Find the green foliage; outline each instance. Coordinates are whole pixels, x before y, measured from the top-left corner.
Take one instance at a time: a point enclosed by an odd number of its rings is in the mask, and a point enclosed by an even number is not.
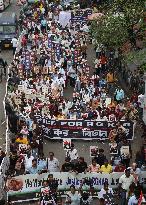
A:
[[[131,63],[136,65],[137,66],[141,67],[142,69],[146,71],[146,49],[142,49],[144,50],[137,51],[133,51],[129,53],[122,57],[125,57],[123,58],[126,63],[127,64],[131,64]]]
[[[135,31],[134,26],[138,24],[139,25],[142,20],[145,0],[113,0],[113,3],[108,4],[108,3],[104,4],[104,5],[101,10],[105,14],[103,18],[101,18],[98,22],[92,22],[91,29],[91,31],[94,37],[97,41],[97,42],[102,44],[106,47],[116,48],[120,48],[126,41],[130,40],[131,44],[135,47],[136,41],[135,40],[139,31]]]
[[[98,41],[97,42],[103,45],[108,48],[119,48],[126,40],[128,36],[128,34],[126,30],[125,29],[125,20],[120,16],[113,16],[112,14],[108,14],[99,21],[97,25],[97,22],[93,22],[91,28],[94,38]]]

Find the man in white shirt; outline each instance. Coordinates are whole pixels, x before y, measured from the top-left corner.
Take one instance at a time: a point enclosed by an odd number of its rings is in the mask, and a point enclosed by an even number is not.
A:
[[[98,195],[98,197],[101,203],[101,201],[104,201],[104,204],[112,205],[114,200],[113,197],[114,194],[112,188],[109,188],[108,183],[108,182],[106,182],[105,181],[104,186],[101,190]]]
[[[126,169],[125,172],[126,173],[122,175],[119,180],[119,189],[120,201],[119,205],[125,205],[126,203],[127,195],[129,190],[130,184],[131,186],[134,182],[135,181],[134,178],[130,173],[130,169]]]
[[[58,158],[57,160],[54,156],[54,153],[53,152],[49,152],[49,157],[47,161],[48,171],[51,172],[58,172],[59,170],[59,163]]]
[[[12,41],[11,41],[13,49],[13,56],[15,53],[16,49],[18,45],[18,41],[16,37],[12,38]]]
[[[27,172],[32,166],[32,162],[34,158],[35,157],[31,156],[31,153],[28,153],[27,156],[26,155],[24,160],[25,166],[25,171]]]
[[[73,162],[77,161],[78,157],[78,154],[77,149],[74,148],[74,144],[72,142],[71,147],[71,149],[66,152],[66,157],[69,157],[71,161],[72,162]]]

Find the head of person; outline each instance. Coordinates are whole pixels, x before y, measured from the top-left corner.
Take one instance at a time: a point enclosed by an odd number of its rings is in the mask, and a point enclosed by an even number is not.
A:
[[[21,139],[23,139],[23,134],[21,132],[19,135],[20,140]]]
[[[99,149],[99,155],[103,155],[104,151],[103,149]]]
[[[54,153],[53,152],[49,152],[49,156],[50,160],[53,160],[54,156]]]
[[[136,163],[132,163],[132,169],[135,170],[136,170],[137,166],[137,164]]]
[[[32,167],[36,167],[37,165],[37,161],[38,160],[34,159],[32,161]]]
[[[104,163],[105,167],[109,166],[107,165],[109,164],[107,159],[103,161],[105,162]]]
[[[74,144],[72,142],[71,144],[71,150],[75,149],[74,148]]]
[[[44,159],[44,154],[43,153],[39,155],[39,159],[42,160]]]
[[[79,159],[79,163],[83,163],[84,161],[84,157],[80,157]]]
[[[48,185],[48,183],[46,179],[43,183],[43,187],[47,187]]]
[[[73,185],[71,185],[70,188],[71,193],[74,194],[75,192],[75,186]]]
[[[121,161],[118,163],[118,167],[121,168],[123,167],[123,165]]]
[[[70,161],[70,157],[66,157],[65,159],[65,163],[69,163]]]
[[[109,186],[107,181],[105,181],[104,184],[104,190],[108,191],[106,190],[108,190],[108,186]]]
[[[51,181],[53,181],[53,174],[49,174],[48,176],[48,180]]]
[[[130,169],[126,169],[125,172],[126,177],[129,178],[130,176]]]
[[[27,153],[27,157],[30,158],[31,156],[31,152],[29,150]]]
[[[92,165],[95,166],[96,166],[96,160],[94,159],[92,159]]]

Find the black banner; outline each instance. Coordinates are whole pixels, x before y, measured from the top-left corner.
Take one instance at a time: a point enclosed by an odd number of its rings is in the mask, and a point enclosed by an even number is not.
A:
[[[41,117],[40,115],[36,115],[35,118],[35,122],[40,125],[42,126],[44,136],[55,139],[67,138],[78,139],[95,139],[104,140],[108,139],[108,135],[110,131],[111,130],[115,127],[117,122],[98,121],[88,120],[68,120],[70,119],[64,120],[51,120],[46,117]],[[126,129],[126,135],[128,140],[132,140],[133,138],[134,133],[134,129],[133,127],[134,123],[130,121],[121,121],[121,125]]]

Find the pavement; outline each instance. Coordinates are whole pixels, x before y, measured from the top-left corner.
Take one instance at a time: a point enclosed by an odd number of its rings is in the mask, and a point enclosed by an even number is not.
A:
[[[0,82],[0,146],[4,148],[2,149],[5,149],[5,145],[6,141],[5,142],[6,134],[5,135],[6,127],[5,118],[3,102],[6,90],[6,78],[3,77],[3,80],[1,84]],[[10,63],[13,59],[13,57],[12,50],[8,49],[4,49],[6,50],[2,50],[1,55],[2,53],[2,58],[7,61],[8,64],[10,64]],[[19,16],[19,12],[21,7],[17,6],[16,5],[16,0],[12,0],[12,2],[10,6],[6,8],[5,12],[15,12],[17,16]]]

